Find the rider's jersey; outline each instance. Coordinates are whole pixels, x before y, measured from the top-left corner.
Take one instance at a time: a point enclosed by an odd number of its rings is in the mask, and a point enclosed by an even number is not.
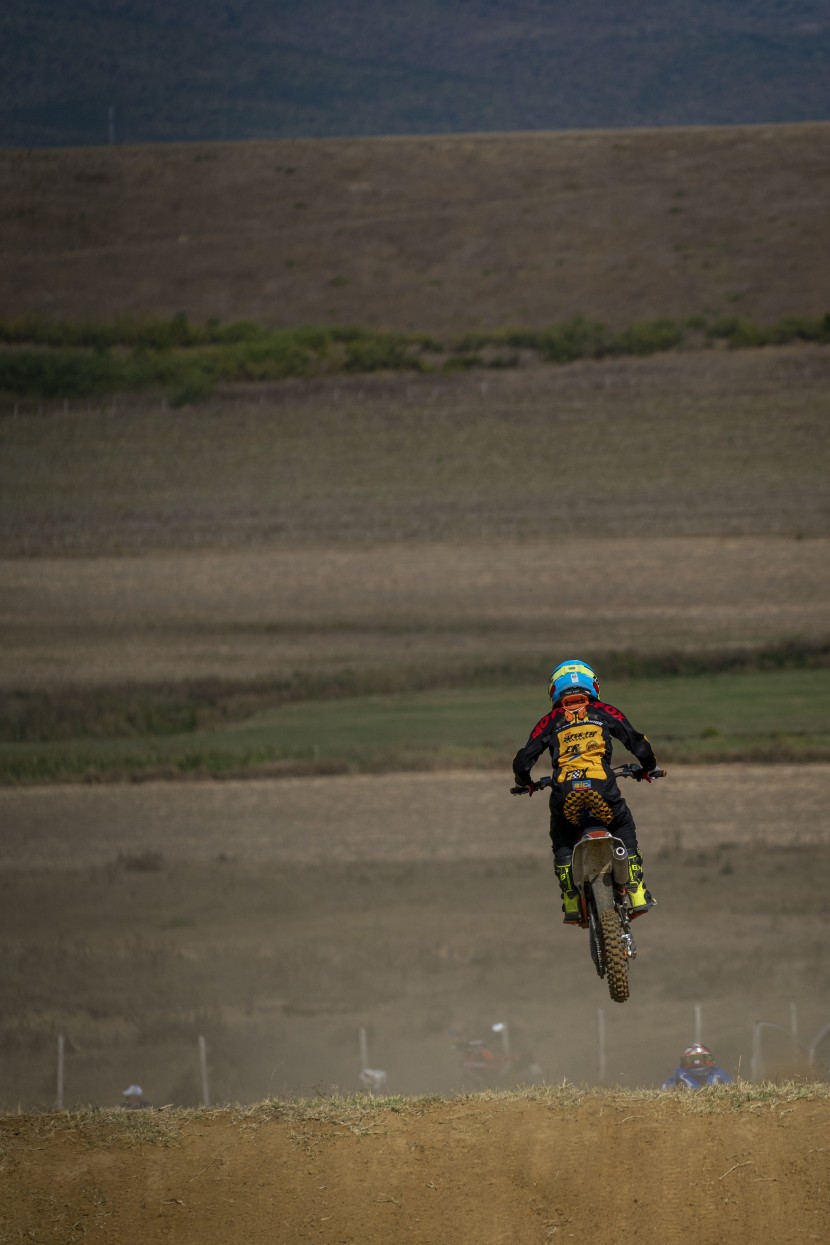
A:
[[[611,762],[614,738],[619,740],[637,759],[646,771],[657,766],[654,752],[646,736],[637,731],[619,709],[597,700],[591,700],[576,712],[557,706],[536,724],[526,744],[515,756],[513,766],[517,785],[526,786],[530,781],[530,770],[547,747],[550,751],[554,781],[573,787],[581,782],[588,788],[592,782],[614,783]]]
[[[707,1085],[726,1084],[731,1084],[734,1080],[725,1070],[717,1066],[711,1066],[702,1068],[677,1068],[673,1074],[660,1086],[664,1090],[669,1090],[675,1088],[684,1088],[692,1090],[697,1090]]]

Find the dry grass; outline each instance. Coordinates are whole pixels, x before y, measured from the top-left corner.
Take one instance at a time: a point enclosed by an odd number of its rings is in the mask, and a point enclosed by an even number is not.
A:
[[[821,1081],[787,1079],[755,1083],[738,1079],[733,1084],[707,1087],[698,1092],[576,1086],[568,1081],[502,1090],[493,1089],[447,1097],[440,1095],[373,1095],[327,1092],[306,1098],[270,1098],[247,1105],[231,1104],[216,1108],[175,1108],[160,1116],[157,1112],[128,1112],[121,1109],[100,1109],[81,1106],[70,1110],[37,1115],[4,1117],[24,1128],[27,1140],[50,1138],[69,1130],[78,1138],[94,1144],[159,1144],[167,1146],[180,1142],[190,1123],[224,1122],[259,1127],[275,1120],[330,1125],[347,1129],[357,1136],[366,1136],[371,1126],[389,1115],[424,1116],[439,1111],[451,1111],[456,1119],[463,1118],[466,1107],[487,1104],[508,1108],[516,1102],[531,1102],[557,1112],[573,1112],[588,1104],[610,1111],[628,1110],[648,1104],[674,1104],[690,1115],[712,1115],[763,1110],[774,1112],[796,1102],[827,1102],[830,1098],[830,1083]]]
[[[489,1103],[505,1105],[520,1101],[537,1103],[558,1112],[571,1112],[589,1102],[610,1110],[625,1110],[645,1104],[677,1102],[690,1114],[716,1114],[765,1108],[772,1111],[797,1101],[826,1102],[830,1099],[830,1085],[827,1081],[786,1080],[755,1083],[739,1079],[730,1085],[711,1086],[693,1094],[686,1090],[667,1092],[654,1089],[589,1088],[564,1081],[555,1085],[541,1085],[461,1095],[449,1101],[437,1095],[406,1097],[400,1095],[378,1096],[332,1094],[303,1099],[271,1099],[244,1109],[230,1108],[239,1119],[263,1122],[273,1118],[341,1124],[357,1132],[365,1122],[388,1113],[420,1114],[449,1107],[461,1116],[465,1103]]]
[[[1,153],[0,158],[0,312],[14,315],[28,309],[69,318],[100,317],[101,312],[149,311],[228,319],[247,315],[275,325],[364,322],[372,325],[436,331],[509,324],[540,326],[579,313],[619,326],[645,316],[737,313],[767,322],[789,313],[825,313],[830,260],[825,172],[830,125],[803,125],[247,143]]]

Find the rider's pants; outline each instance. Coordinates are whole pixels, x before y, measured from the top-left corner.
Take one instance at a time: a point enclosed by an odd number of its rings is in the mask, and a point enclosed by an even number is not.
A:
[[[604,828],[622,840],[630,856],[638,851],[636,826],[632,815],[616,784],[592,781],[590,790],[585,788],[573,792],[571,782],[557,785],[552,789],[550,799],[550,835],[555,863],[561,865],[570,862],[575,844],[584,831],[586,820],[598,828]]]

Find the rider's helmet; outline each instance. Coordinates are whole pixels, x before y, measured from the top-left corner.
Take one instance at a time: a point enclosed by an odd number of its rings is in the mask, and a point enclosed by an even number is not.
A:
[[[593,669],[586,663],[578,659],[568,659],[555,668],[550,677],[549,684],[549,693],[553,704],[557,703],[562,697],[571,693],[585,692],[592,697],[598,697],[600,693],[599,682]]]
[[[712,1067],[714,1066],[714,1060],[710,1050],[699,1043],[695,1043],[684,1050],[681,1056],[680,1064],[682,1068],[689,1069],[698,1069]]]

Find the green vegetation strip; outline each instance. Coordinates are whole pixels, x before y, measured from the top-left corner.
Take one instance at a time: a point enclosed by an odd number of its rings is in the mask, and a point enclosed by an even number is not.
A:
[[[117,319],[107,323],[75,324],[33,316],[0,320],[0,392],[23,396],[66,399],[161,388],[169,391],[174,404],[182,405],[206,398],[218,384],[386,370],[450,371],[475,367],[517,367],[526,353],[553,364],[615,356],[643,356],[669,350],[702,348],[718,343],[742,349],[791,342],[830,343],[830,313],[820,317],[790,316],[766,327],[736,316],[712,320],[697,315],[680,322],[663,318],[638,321],[619,331],[580,316],[540,329],[508,329],[471,332],[443,341],[424,333],[392,333],[353,327],[327,328],[310,326],[276,331],[250,321],[191,323],[183,312],[168,319],[150,317]]]
[[[45,742],[21,741],[0,744],[0,781],[5,784],[136,779],[392,771],[460,767],[502,767],[508,776],[511,758],[546,709],[545,688],[525,682],[516,686],[477,686],[300,701],[252,711],[237,719],[161,734],[66,735]],[[651,678],[605,678],[602,696],[623,708],[637,726],[649,735],[661,760],[699,762],[750,761],[789,762],[830,760],[830,671],[829,667]]]
[[[160,684],[120,685],[8,691],[0,701],[0,743],[42,743],[77,739],[146,738],[209,731],[285,705],[308,701],[330,701],[470,688],[497,689],[539,685],[538,661],[516,656],[489,666],[443,665],[356,670],[345,668],[319,676],[300,672],[283,679],[247,681],[212,679]],[[621,651],[595,655],[594,663],[606,680],[633,680],[789,671],[819,670],[830,667],[830,641],[809,643],[792,641],[749,649],[643,654]]]

